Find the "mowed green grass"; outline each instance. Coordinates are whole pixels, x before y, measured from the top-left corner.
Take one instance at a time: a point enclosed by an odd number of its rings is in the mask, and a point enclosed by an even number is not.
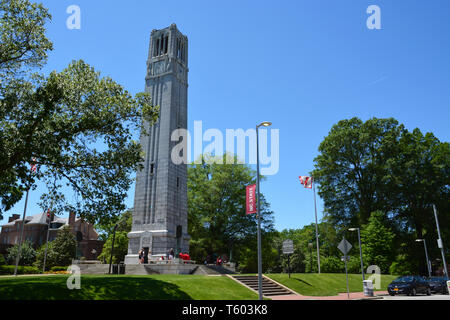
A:
[[[295,273],[289,278],[288,274],[267,274],[267,276],[302,295],[311,296],[332,296],[347,292],[346,275],[344,274],[332,274],[300,273]],[[349,292],[363,292],[362,275],[360,274],[348,274],[349,284]],[[381,275],[381,284],[380,289],[373,288],[376,291],[386,291],[388,284],[398,276],[386,275]]]
[[[69,275],[54,275],[52,276],[30,276],[8,277],[0,277],[0,300],[257,300],[257,294],[226,277],[221,276],[213,277],[198,275],[150,275],[146,276],[116,275],[81,275],[81,289],[68,290],[66,283]]]

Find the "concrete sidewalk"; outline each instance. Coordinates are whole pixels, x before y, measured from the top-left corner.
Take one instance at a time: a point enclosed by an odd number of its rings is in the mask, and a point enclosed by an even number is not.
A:
[[[336,296],[314,296],[292,295],[270,296],[269,298],[273,300],[363,300],[381,299],[382,296],[388,295],[388,291],[375,291],[373,297],[365,297],[363,292],[351,292],[348,299],[347,293],[340,293]]]

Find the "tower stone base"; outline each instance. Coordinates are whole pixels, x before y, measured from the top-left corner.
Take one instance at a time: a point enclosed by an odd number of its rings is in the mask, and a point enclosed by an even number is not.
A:
[[[141,248],[147,248],[154,259],[162,256],[167,260],[170,249],[173,249],[176,254],[182,252],[189,252],[189,244],[190,236],[185,233],[178,240],[175,233],[164,230],[146,230],[144,231],[132,231],[128,234],[129,242],[128,253],[125,257],[125,264],[139,264],[138,253]]]

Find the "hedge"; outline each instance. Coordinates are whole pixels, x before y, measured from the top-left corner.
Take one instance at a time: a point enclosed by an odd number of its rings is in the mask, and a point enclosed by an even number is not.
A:
[[[35,267],[27,266],[18,266],[17,274],[40,274],[43,272],[42,271]],[[14,274],[15,266],[13,265],[0,265],[0,275],[12,275]]]
[[[68,267],[69,266],[54,266],[50,268],[50,271],[67,271]]]

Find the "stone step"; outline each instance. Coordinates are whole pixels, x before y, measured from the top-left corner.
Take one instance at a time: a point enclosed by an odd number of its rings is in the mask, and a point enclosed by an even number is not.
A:
[[[231,269],[221,266],[220,266],[199,265],[198,265],[196,269],[194,270],[192,274],[202,274],[211,275],[230,274],[235,274],[235,272]]]
[[[262,278],[262,291],[264,296],[287,295],[293,294],[292,292],[272,281],[266,278]],[[257,276],[231,276],[236,280],[244,284],[250,288],[255,291],[259,291],[259,284]]]

